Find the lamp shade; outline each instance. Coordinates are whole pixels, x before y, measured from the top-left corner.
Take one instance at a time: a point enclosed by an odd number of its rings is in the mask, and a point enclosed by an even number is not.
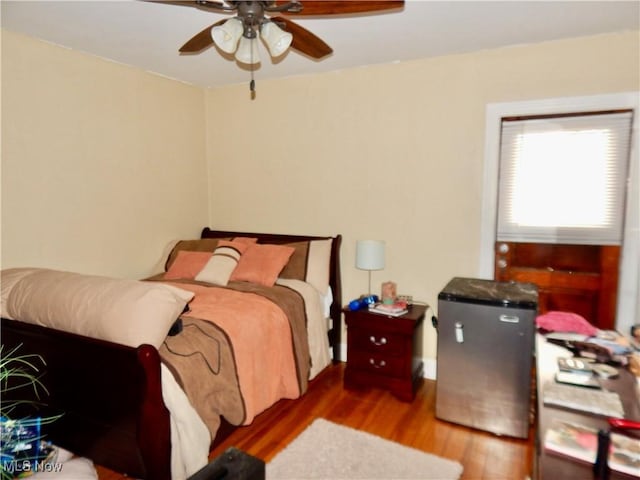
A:
[[[272,57],[277,57],[283,54],[288,49],[292,42],[293,37],[291,33],[284,31],[273,22],[269,21],[262,25],[260,33],[262,38],[269,50]]]
[[[374,240],[358,240],[356,244],[356,268],[364,270],[380,270],[384,268],[385,264],[385,245],[384,241]]]
[[[243,36],[240,39],[237,51],[236,52],[235,57],[239,62],[247,64],[255,64],[260,62],[259,54],[258,49],[258,41],[256,38],[250,39]]]
[[[231,18],[221,25],[212,28],[211,33],[212,38],[215,44],[223,51],[230,54],[236,51],[240,39],[243,33],[243,25],[242,21],[236,18]]]

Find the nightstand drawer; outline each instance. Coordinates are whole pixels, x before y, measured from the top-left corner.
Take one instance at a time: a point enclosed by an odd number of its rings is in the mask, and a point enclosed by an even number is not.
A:
[[[360,370],[379,375],[400,377],[407,375],[406,362],[405,357],[390,356],[382,354],[378,354],[356,350],[348,351],[348,364],[349,368]]]
[[[396,334],[390,334],[383,332],[378,332],[371,330],[353,328],[348,330],[348,334],[351,340],[350,345],[361,351],[365,351],[374,354],[388,356],[397,356],[402,355],[403,351],[407,349],[407,338]]]

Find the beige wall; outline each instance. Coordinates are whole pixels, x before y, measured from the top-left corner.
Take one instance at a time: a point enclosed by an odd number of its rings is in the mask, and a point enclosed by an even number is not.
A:
[[[344,301],[352,299],[367,290],[367,273],[354,268],[356,239],[385,239],[387,261],[386,270],[372,273],[375,286],[390,278],[398,283],[399,291],[437,307],[437,294],[452,276],[477,276],[479,266],[485,108],[487,103],[640,90],[640,45],[638,31],[522,46],[275,81],[261,81],[257,72],[257,99],[250,101],[247,84],[207,91],[207,122],[217,128],[208,130],[208,160],[210,168],[210,224],[223,228],[343,235],[342,249]],[[435,357],[435,334],[429,323],[425,331],[425,357]]]
[[[639,32],[599,36],[270,81],[257,78],[257,99],[250,100],[247,84],[207,91],[2,31],[2,267],[31,265],[137,278],[148,273],[168,239],[197,236],[201,225],[243,230],[344,235],[342,253],[345,302],[367,290],[367,274],[353,267],[356,239],[384,239],[387,243],[386,270],[372,273],[374,285],[393,278],[401,291],[436,306],[437,293],[452,276],[477,275],[479,265],[485,109],[486,103],[640,90]],[[435,335],[429,324],[425,330],[426,357],[435,357]]]
[[[203,90],[134,69],[68,50],[2,30],[2,267],[29,266],[56,268],[88,273],[139,278],[149,273],[165,244],[172,238],[197,236],[207,220],[208,209],[205,152],[205,110]]]

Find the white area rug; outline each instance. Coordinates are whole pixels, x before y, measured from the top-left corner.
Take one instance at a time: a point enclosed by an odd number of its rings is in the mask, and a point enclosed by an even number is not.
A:
[[[462,464],[395,443],[371,434],[333,423],[323,419],[317,419],[266,465],[266,480],[304,480],[311,479],[338,480],[342,479],[357,480],[428,480],[457,480],[463,472]]]

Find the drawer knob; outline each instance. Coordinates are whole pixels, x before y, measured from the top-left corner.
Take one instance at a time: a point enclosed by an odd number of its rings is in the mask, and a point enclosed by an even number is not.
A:
[[[381,337],[380,340],[377,340],[375,336],[370,336],[370,342],[374,344],[375,345],[379,346],[387,344],[387,340],[385,337]]]
[[[371,359],[370,357],[369,362],[374,368],[381,368],[385,366],[386,366],[386,362],[384,360],[380,360],[382,361],[376,363],[376,362],[372,357]]]

